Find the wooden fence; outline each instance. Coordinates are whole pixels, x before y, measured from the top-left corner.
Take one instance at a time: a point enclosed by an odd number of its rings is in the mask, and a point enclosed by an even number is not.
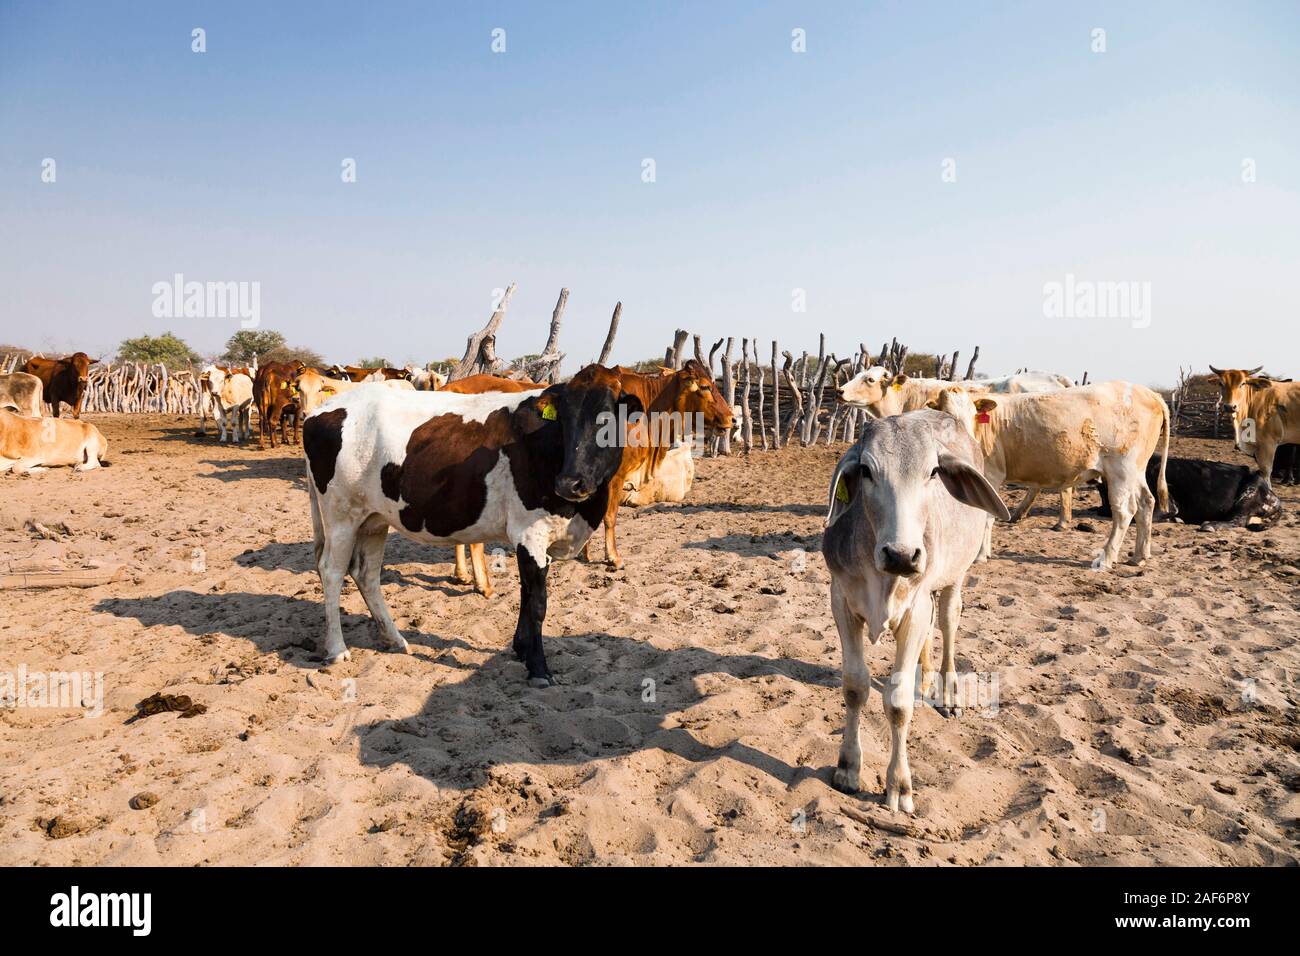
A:
[[[199,414],[199,391],[196,372],[191,369],[170,371],[163,365],[146,365],[142,363],[100,363],[90,369],[83,407],[83,412]],[[9,373],[19,367],[25,359],[21,354],[0,355],[0,370]]]

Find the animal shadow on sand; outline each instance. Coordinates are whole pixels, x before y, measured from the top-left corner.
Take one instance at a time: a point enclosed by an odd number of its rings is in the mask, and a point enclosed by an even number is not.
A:
[[[548,658],[560,684],[543,690],[527,687],[524,668],[509,650],[510,633],[501,634],[501,650],[481,663],[474,660],[484,649],[461,638],[407,628],[402,631],[416,656],[428,659],[431,691],[418,713],[355,725],[360,763],[380,768],[403,763],[441,788],[472,789],[485,783],[490,766],[513,763],[576,766],[642,751],[661,750],[696,763],[731,757],[791,786],[809,775],[829,779],[831,767],[796,767],[736,740],[716,745],[702,743],[686,726],[665,727],[666,718],[703,702],[707,696],[696,686],[696,677],[722,673],[741,680],[776,674],[809,685],[839,688],[839,669],[793,659],[776,659],[750,654],[721,654],[701,647],[659,648],[636,638],[595,632],[546,638]],[[241,638],[295,666],[313,670],[320,666],[317,644],[324,615],[319,602],[280,595],[175,591],[157,597],[102,599],[93,610],[138,621],[142,626],[174,625],[197,637],[219,632]],[[368,615],[343,613],[344,636],[354,653],[382,652]],[[735,739],[743,735],[743,724],[735,725]]]
[[[455,581],[450,570],[455,557],[452,548],[424,545],[395,534],[389,534],[385,550],[385,565],[381,579],[382,584],[398,584],[440,591],[452,597],[469,593],[469,586]],[[233,559],[238,566],[269,570],[285,570],[295,573],[316,574],[314,547],[313,541],[291,543],[271,542],[260,548],[247,550]],[[404,570],[396,566],[409,564],[437,565],[445,567],[446,575]]]

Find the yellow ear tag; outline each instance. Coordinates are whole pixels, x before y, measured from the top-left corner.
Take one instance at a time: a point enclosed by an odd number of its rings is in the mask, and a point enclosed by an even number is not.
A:
[[[837,482],[835,490],[835,499],[842,503],[849,503],[849,495],[843,477],[840,477]]]
[[[549,403],[544,405],[541,412],[541,416],[544,420],[553,421],[557,420],[557,412],[555,406]]]
[[[287,388],[289,383],[283,382],[279,385],[282,390]]]
[[[891,387],[895,390],[900,390],[903,388],[902,387],[901,383],[894,383]]]

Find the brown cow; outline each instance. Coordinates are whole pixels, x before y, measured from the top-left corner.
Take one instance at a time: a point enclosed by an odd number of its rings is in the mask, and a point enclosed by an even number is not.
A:
[[[379,380],[374,377],[379,376],[382,380],[405,379],[410,380],[411,372],[407,370],[388,367],[371,367],[343,366],[335,365],[328,372],[329,377],[344,378],[354,382],[359,382],[369,380]]]
[[[1276,451],[1282,445],[1300,442],[1300,383],[1279,381],[1254,377],[1263,367],[1247,370],[1209,367],[1218,380],[1221,401],[1233,419],[1235,445],[1242,453],[1255,459],[1258,472],[1267,478],[1271,475]]]
[[[689,360],[679,371],[661,369],[659,374],[643,375],[618,367],[623,393],[638,399],[647,416],[627,423],[622,461],[611,482],[604,518],[607,562],[617,570],[624,565],[616,545],[616,520],[618,508],[635,488],[649,482],[674,446],[692,435],[699,418],[707,429],[729,430],[732,426],[732,413],[707,367],[696,360]],[[589,539],[586,556],[590,561],[592,553]]]
[[[19,370],[37,377],[42,381],[44,399],[51,405],[53,417],[58,418],[60,414],[60,402],[67,404],[73,409],[73,417],[79,420],[90,366],[99,362],[98,358],[92,359],[82,351],[61,359],[32,357]]]
[[[476,590],[485,597],[492,597],[493,591],[482,543],[468,545],[469,568],[466,559],[466,545],[455,545],[455,568],[454,575],[457,581],[463,584],[473,583]],[[512,393],[545,389],[545,385],[505,378],[488,374],[478,374],[443,384],[439,391],[463,394],[480,394],[490,392]]]
[[[254,402],[259,412],[259,450],[265,449],[265,438],[269,433],[272,448],[276,448],[275,429],[279,426],[281,443],[298,445],[300,418],[298,411],[295,377],[306,366],[300,362],[270,362],[258,368],[254,382]],[[286,434],[285,414],[292,414],[294,421],[292,442]]]

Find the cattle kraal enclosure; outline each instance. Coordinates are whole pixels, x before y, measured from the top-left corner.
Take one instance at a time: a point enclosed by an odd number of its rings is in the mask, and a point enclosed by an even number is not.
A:
[[[1236,13],[938,4],[929,17],[900,6],[830,2],[805,14],[782,5],[413,5],[164,9],[147,0],[138,9],[83,7],[90,46],[60,4],[0,6],[0,120],[17,138],[0,161],[0,206],[12,211],[0,306],[0,865],[20,867],[485,866],[1300,867],[1300,390],[1293,282],[1300,190],[1294,74],[1300,18],[1278,4]],[[61,886],[50,926],[72,926],[113,889]],[[143,897],[136,930],[178,914]],[[156,117],[181,117],[195,135],[158,138]],[[1000,906],[1044,907],[988,883]],[[1206,882],[1214,906],[1239,887]]]

